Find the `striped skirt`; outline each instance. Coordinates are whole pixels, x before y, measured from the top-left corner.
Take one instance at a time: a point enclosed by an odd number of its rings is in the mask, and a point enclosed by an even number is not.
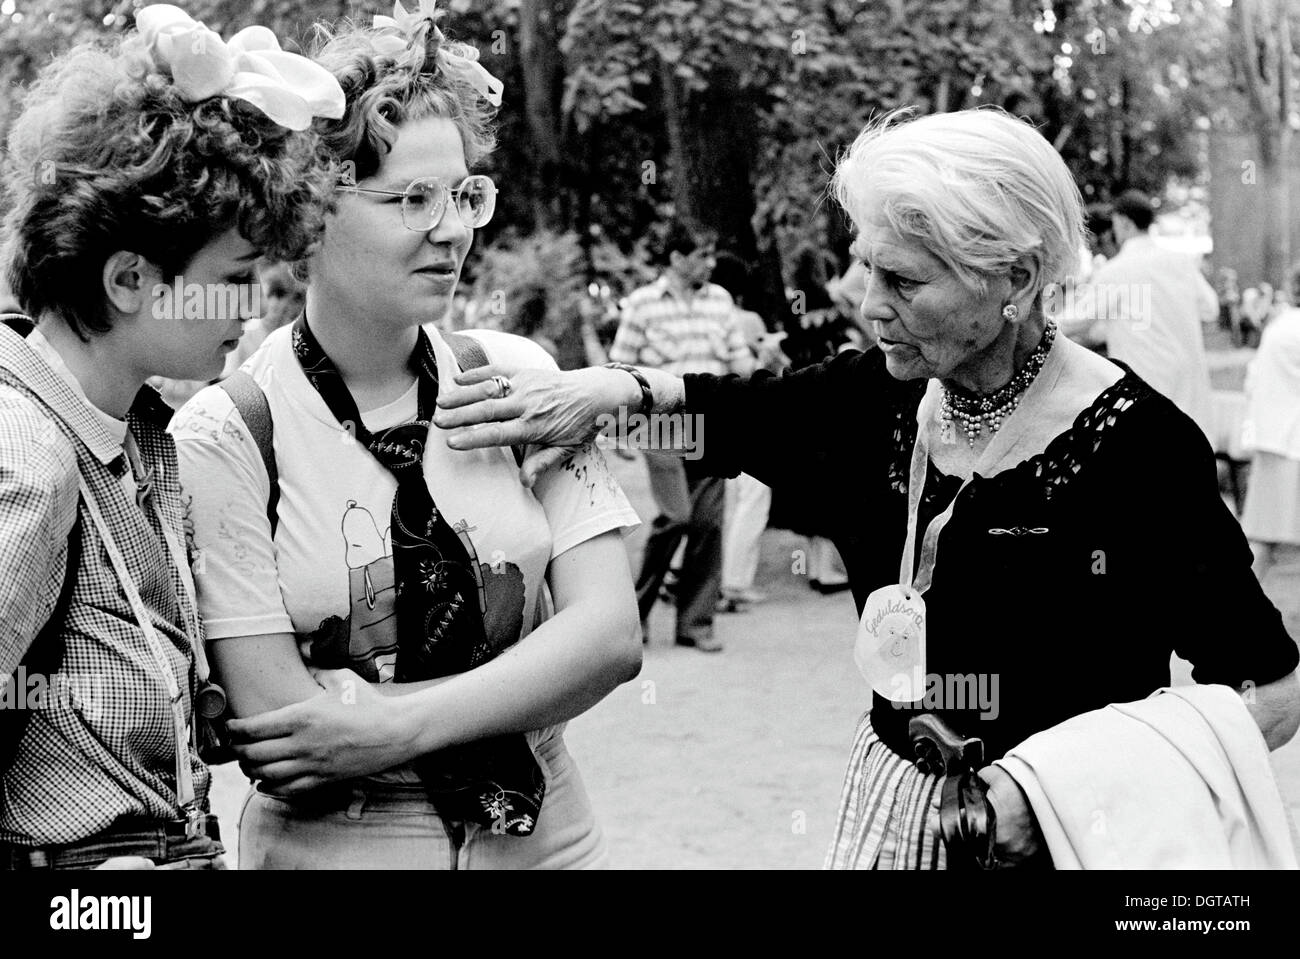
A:
[[[826,869],[945,869],[945,851],[939,828],[939,807],[943,777],[925,773],[886,746],[872,729],[869,710],[859,721],[843,786],[836,828],[825,864]]]

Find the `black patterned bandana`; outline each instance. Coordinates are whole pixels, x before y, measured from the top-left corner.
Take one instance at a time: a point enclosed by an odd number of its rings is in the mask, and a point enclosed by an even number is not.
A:
[[[458,532],[436,507],[423,474],[423,456],[438,391],[437,361],[431,341],[421,328],[411,362],[418,379],[417,420],[371,435],[340,373],[313,335],[303,315],[293,326],[293,350],[306,376],[336,418],[397,480],[391,519],[398,647],[394,679],[398,682],[417,682],[466,671],[493,657],[484,626],[484,595],[478,567]],[[513,733],[455,746],[415,760],[414,764],[440,816],[452,822],[473,822],[510,835],[527,836],[535,829],[545,790],[544,776],[523,733]]]

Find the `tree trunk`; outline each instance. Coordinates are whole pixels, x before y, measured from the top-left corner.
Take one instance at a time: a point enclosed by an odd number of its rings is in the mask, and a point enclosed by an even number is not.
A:
[[[668,137],[669,149],[670,180],[676,216],[688,225],[697,227],[702,225],[696,211],[693,192],[690,185],[695,164],[688,140],[689,119],[686,115],[687,94],[682,89],[672,63],[662,59],[659,62],[665,126]]]
[[[1289,129],[1275,137],[1267,154],[1262,150],[1257,172],[1257,184],[1264,192],[1263,244],[1261,269],[1263,279],[1275,288],[1283,288],[1290,266],[1289,168],[1282,158],[1289,155],[1289,149],[1284,151],[1283,143],[1289,146]]]
[[[785,308],[785,301],[778,254],[771,244],[761,251],[753,222],[758,209],[754,191],[754,160],[762,146],[758,120],[760,109],[751,91],[741,88],[738,73],[731,65],[719,65],[713,72],[706,92],[693,93],[687,113],[690,119],[691,174],[688,183],[696,216],[718,232],[719,247],[737,254],[756,271],[754,276],[757,300],[749,306],[766,317]]]
[[[1127,75],[1120,80],[1121,101],[1118,116],[1120,132],[1120,161],[1119,166],[1121,181],[1120,186],[1126,189],[1132,187],[1132,176],[1133,142],[1131,104],[1131,83]]]
[[[540,0],[524,0],[519,11],[519,37],[527,122],[537,178],[532,194],[536,228],[563,227],[568,222],[569,200],[565,167],[562,119],[558,109],[563,79],[562,62],[555,25],[556,17],[551,3]]]
[[[1286,0],[1236,0],[1233,6],[1234,33],[1232,50],[1244,83],[1249,113],[1246,123],[1255,133],[1259,151],[1257,182],[1264,191],[1265,216],[1262,273],[1272,285],[1285,284],[1290,265],[1290,195],[1289,172],[1291,137],[1289,118],[1292,110],[1291,81],[1291,60],[1293,48]]]
[[[1275,128],[1276,140],[1277,172],[1268,178],[1273,191],[1268,208],[1273,216],[1266,235],[1265,254],[1265,266],[1276,288],[1284,288],[1289,285],[1288,279],[1291,266],[1291,159],[1292,131],[1290,122],[1293,100],[1291,85],[1291,61],[1293,49],[1287,0],[1277,0],[1278,32],[1278,98]]]

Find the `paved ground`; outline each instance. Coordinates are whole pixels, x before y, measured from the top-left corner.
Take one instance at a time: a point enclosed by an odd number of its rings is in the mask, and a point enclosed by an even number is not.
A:
[[[851,657],[856,615],[847,593],[825,598],[809,590],[804,577],[791,574],[792,553],[805,545],[802,538],[771,529],[764,536],[760,583],[772,600],[746,613],[719,617],[718,631],[727,644],[725,653],[710,655],[671,646],[671,611],[661,604],[654,613],[642,674],[570,724],[567,736],[619,866],[694,868],[819,868],[827,848],[852,731],[867,698]],[[231,840],[245,783],[236,767],[219,769],[213,802]],[[1300,822],[1300,740],[1273,755],[1280,783],[1294,821]],[[616,472],[642,516],[653,516],[641,465],[610,457]],[[634,567],[644,532],[628,539]]]

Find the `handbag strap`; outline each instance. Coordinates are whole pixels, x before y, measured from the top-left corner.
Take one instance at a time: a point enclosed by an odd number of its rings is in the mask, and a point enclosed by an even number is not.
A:
[[[80,480],[81,497],[96,527],[123,591],[127,597],[155,664],[165,683],[169,697],[176,743],[176,799],[182,810],[193,808],[195,797],[190,758],[191,733],[185,720],[181,685],[170,664],[161,641],[153,625],[151,617],[118,546],[83,476]],[[197,647],[200,638],[193,636],[191,645]],[[196,652],[196,670],[199,657]]]
[[[264,391],[250,374],[242,370],[237,370],[217,384],[229,397],[241,416],[259,452],[268,480],[269,493],[266,510],[272,537],[275,533],[278,525],[278,502],[280,495],[277,464],[273,447],[274,424],[268,400]],[[488,365],[490,361],[484,348],[478,340],[464,333],[446,332],[441,335],[452,352],[458,367],[462,372]],[[525,451],[523,446],[512,446],[517,465],[522,465]]]

